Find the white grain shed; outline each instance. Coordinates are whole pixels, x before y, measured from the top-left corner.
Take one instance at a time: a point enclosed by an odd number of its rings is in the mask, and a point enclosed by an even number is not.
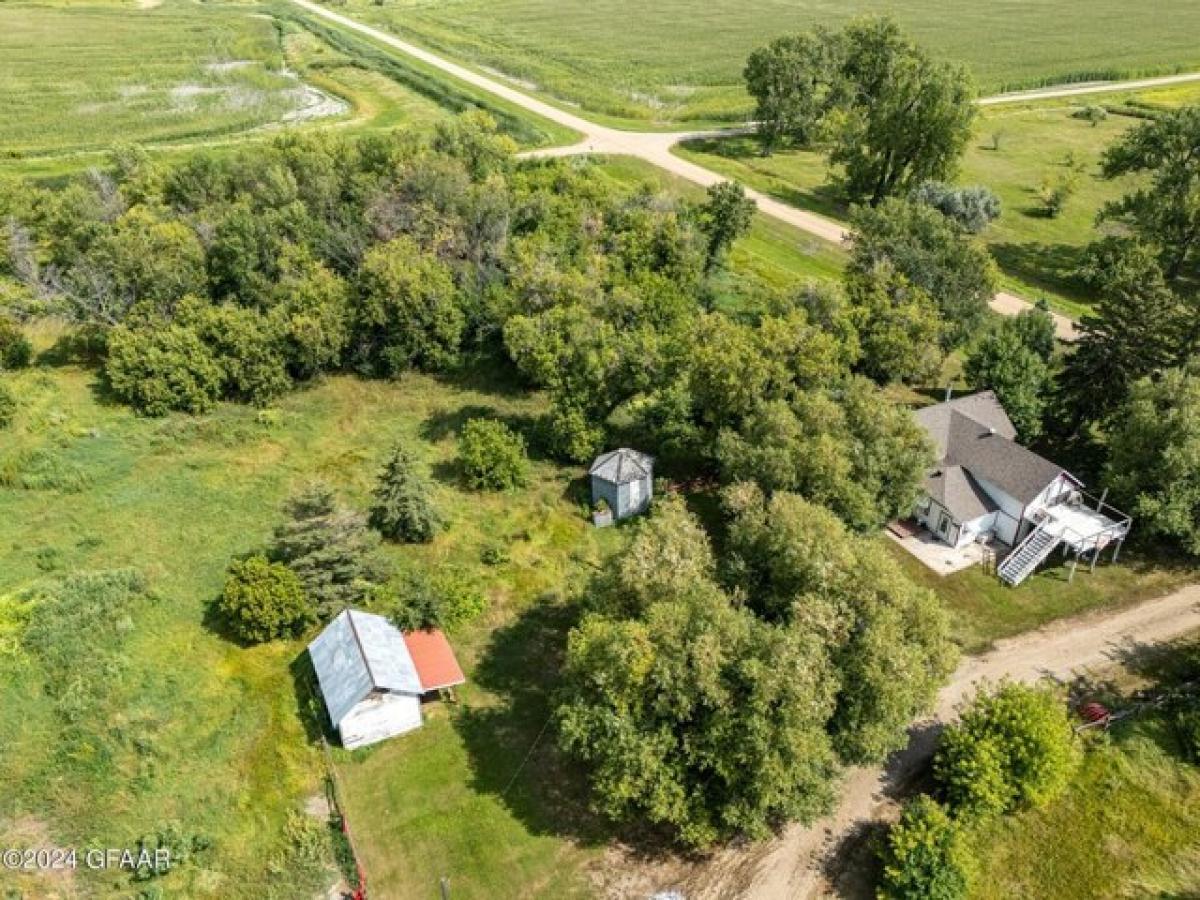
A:
[[[340,613],[308,647],[331,721],[339,733],[343,746],[350,748],[364,746],[418,728],[422,723],[420,695],[431,689],[424,687],[403,634],[386,617],[351,609]]]
[[[653,457],[625,447],[602,455],[595,459],[589,471],[594,504],[603,499],[607,504],[617,520],[643,512],[649,507],[653,492]]]

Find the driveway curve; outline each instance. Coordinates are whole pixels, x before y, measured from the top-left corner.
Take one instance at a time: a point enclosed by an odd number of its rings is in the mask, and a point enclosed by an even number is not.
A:
[[[535,150],[523,156],[546,158],[588,154],[628,155],[650,163],[674,175],[704,187],[726,180],[720,175],[669,152],[676,143],[696,138],[745,133],[746,126],[723,129],[663,133],[627,131],[600,125],[529,94],[499,80],[452,61],[383,30],[358,21],[310,0],[291,0],[305,10],[361,34],[539,116],[580,133],[583,138],[573,145]],[[1200,73],[1187,73],[1125,82],[1103,82],[1064,86],[985,97],[977,102],[986,105],[1057,98],[1200,81]],[[746,192],[762,213],[831,243],[843,244],[849,232],[837,221],[785,204],[749,187]],[[1008,292],[998,292],[991,304],[994,311],[1008,316],[1031,307],[1030,301]],[[1057,336],[1066,342],[1078,337],[1074,320],[1052,312]]]

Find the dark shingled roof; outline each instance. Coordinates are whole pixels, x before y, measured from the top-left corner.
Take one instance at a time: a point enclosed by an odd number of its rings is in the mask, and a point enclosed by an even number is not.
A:
[[[915,417],[928,433],[934,442],[939,458],[944,457],[947,451],[950,423],[953,413],[957,412],[982,425],[995,429],[996,433],[1010,440],[1016,440],[1016,430],[993,391],[985,391],[976,394],[960,397],[915,411]]]
[[[651,456],[626,448],[622,448],[596,457],[588,473],[618,485],[640,480],[651,475],[653,462]]]
[[[1023,504],[1031,502],[1065,470],[1016,442],[1016,430],[993,393],[988,391],[925,408],[916,412],[916,418],[933,439],[943,470],[959,467],[973,480],[982,480],[994,485]],[[951,496],[972,508],[967,489],[961,482],[952,488]]]
[[[925,479],[925,489],[927,494],[947,510],[959,522],[970,521],[998,509],[996,505],[972,476],[960,466],[947,466],[935,470]]]

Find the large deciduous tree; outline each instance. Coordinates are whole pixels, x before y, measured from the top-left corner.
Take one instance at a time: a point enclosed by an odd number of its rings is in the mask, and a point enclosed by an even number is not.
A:
[[[756,486],[741,483],[725,490],[725,506],[731,514],[725,575],[731,590],[768,621],[821,636],[839,677],[837,704],[829,725],[839,757],[852,764],[878,759],[905,745],[907,724],[928,707],[958,655],[950,639],[948,621],[936,597],[909,581],[883,547],[873,540],[852,535],[831,512],[786,491],[767,499]]]
[[[423,251],[410,238],[399,238],[371,249],[364,258],[359,274],[359,303],[356,310],[360,359],[370,367],[390,376],[414,368],[430,371],[444,370],[457,362],[466,321],[459,292],[450,269],[435,257]]]
[[[942,341],[946,349],[960,345],[980,329],[996,289],[997,277],[995,264],[986,248],[947,217],[927,205],[906,200],[890,199],[874,208],[859,208],[852,217],[853,235],[847,277],[853,283],[856,279],[872,277],[879,265],[889,264],[912,284],[926,292],[937,304],[945,324]]]
[[[1043,416],[1050,387],[1051,370],[1041,354],[1041,333],[1033,333],[1031,326],[1016,317],[998,321],[968,350],[963,372],[974,387],[993,390],[1008,414],[1022,440],[1031,441],[1040,436],[1043,426]],[[1046,315],[1039,311],[1023,312],[1021,316]]]
[[[758,135],[767,154],[786,141],[806,145],[817,138],[822,121],[831,108],[840,103],[843,84],[840,74],[843,53],[841,36],[818,26],[808,33],[785,36],[752,52],[743,72],[748,91],[756,100],[755,120],[758,124]]]
[[[965,149],[977,111],[973,101],[975,88],[965,67],[935,60],[904,36],[897,25],[889,19],[868,19],[849,24],[842,35],[845,52],[841,75],[852,85],[848,107],[839,111],[831,127],[833,144],[829,161],[845,166],[845,191],[852,201],[876,204],[886,197],[908,192],[926,180],[952,177]]]
[[[1177,542],[1190,554],[1200,557],[1200,363],[1194,363],[1190,370],[1171,369],[1154,378],[1144,378],[1133,385],[1128,400],[1112,415],[1108,436],[1109,455],[1105,477],[1115,498],[1136,517],[1138,527]]]
[[[973,83],[965,67],[934,60],[886,17],[857,20],[835,35],[818,28],[810,33],[782,38],[751,54],[744,72],[748,90],[756,99],[760,135],[767,153],[786,140],[809,144],[818,139],[829,147],[831,162],[844,168],[843,188],[851,201],[877,204],[885,197],[906,193],[928,180],[950,178],[955,172],[976,115]]]
[[[729,481],[754,481],[767,491],[791,490],[815,502],[827,505],[854,529],[868,531],[911,508],[931,455],[926,438],[907,411],[896,406],[865,379],[851,379],[842,387],[799,393],[791,403],[779,399],[758,405],[741,428],[720,431],[715,451],[723,476]]]

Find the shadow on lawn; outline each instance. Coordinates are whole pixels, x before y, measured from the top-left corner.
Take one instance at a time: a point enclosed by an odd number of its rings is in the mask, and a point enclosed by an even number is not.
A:
[[[576,611],[566,605],[541,601],[493,633],[473,674],[474,682],[502,700],[495,706],[462,710],[455,720],[471,759],[473,789],[496,796],[532,833],[562,835],[593,845],[607,841],[613,829],[588,809],[587,784],[580,769],[557,750],[552,691],[558,680],[568,631],[577,619]]]

